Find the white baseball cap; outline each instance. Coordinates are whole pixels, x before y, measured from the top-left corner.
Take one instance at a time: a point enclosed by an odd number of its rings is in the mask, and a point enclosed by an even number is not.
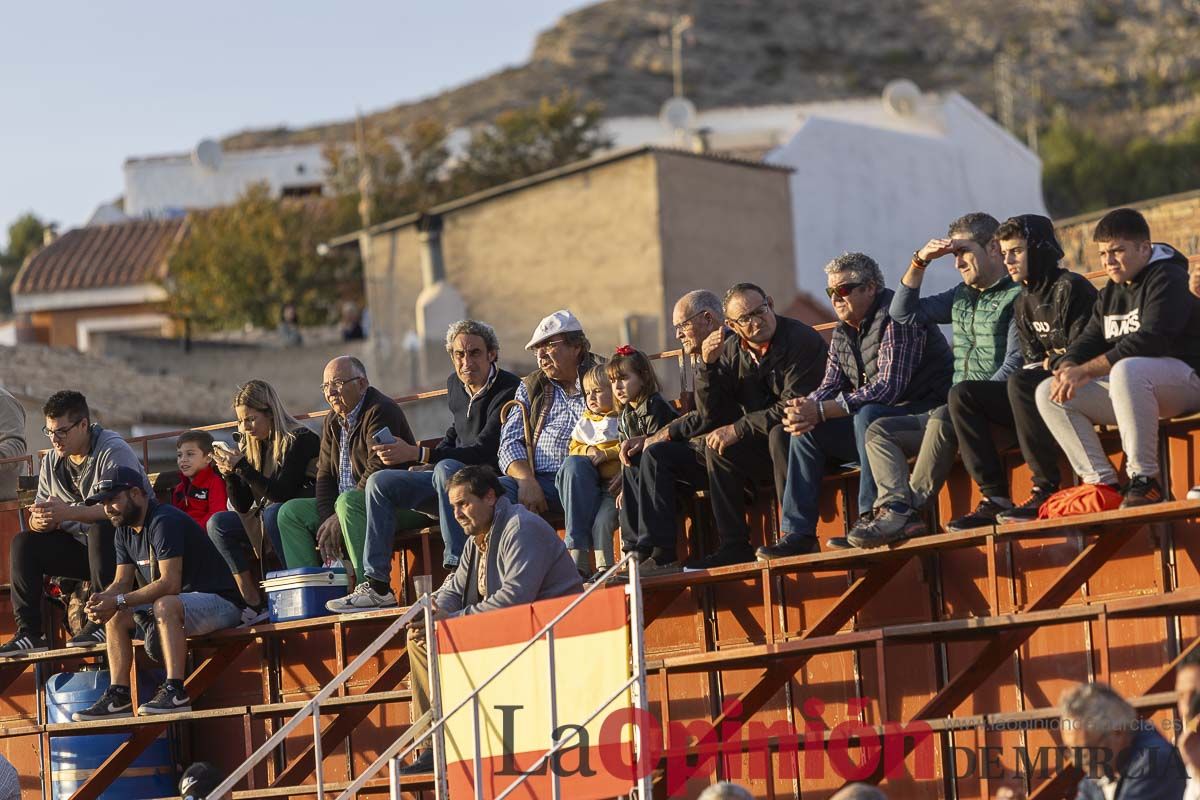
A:
[[[532,351],[536,345],[558,334],[583,331],[582,325],[574,315],[568,310],[563,309],[555,312],[541,320],[535,329],[529,343],[524,347],[528,351]]]

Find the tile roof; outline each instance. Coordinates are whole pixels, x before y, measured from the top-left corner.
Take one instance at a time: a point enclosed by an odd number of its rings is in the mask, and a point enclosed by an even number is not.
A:
[[[29,258],[18,273],[12,289],[13,294],[25,294],[132,286],[148,283],[164,275],[167,259],[182,235],[186,221],[181,219],[166,220],[140,220],[70,230]]]

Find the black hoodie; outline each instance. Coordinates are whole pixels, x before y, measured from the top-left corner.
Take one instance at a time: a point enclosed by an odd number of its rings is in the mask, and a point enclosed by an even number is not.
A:
[[[1018,215],[1026,243],[1028,269],[1022,292],[1014,303],[1014,315],[1025,364],[1042,364],[1048,356],[1052,367],[1084,329],[1092,313],[1098,292],[1087,278],[1058,266],[1064,254],[1056,238],[1052,221],[1042,215]]]
[[[1191,294],[1188,287],[1188,263],[1186,257],[1169,245],[1154,243],[1150,263],[1131,280],[1120,285],[1109,280],[1100,292],[1093,314],[1080,337],[1071,343],[1066,359],[1081,364],[1104,353],[1111,365],[1126,357],[1174,357],[1200,371],[1200,299]]]

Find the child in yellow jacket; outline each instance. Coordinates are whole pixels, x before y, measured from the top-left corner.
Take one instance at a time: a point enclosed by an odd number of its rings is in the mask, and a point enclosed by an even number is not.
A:
[[[586,457],[595,465],[603,493],[592,530],[592,549],[597,570],[605,570],[612,564],[613,532],[616,526],[616,513],[614,489],[619,489],[621,466],[619,459],[620,440],[619,431],[620,414],[614,406],[612,387],[604,365],[599,365],[583,375],[582,384],[586,409],[574,428],[569,445],[569,455]],[[582,548],[571,548],[570,553],[581,575],[590,575],[590,553]]]

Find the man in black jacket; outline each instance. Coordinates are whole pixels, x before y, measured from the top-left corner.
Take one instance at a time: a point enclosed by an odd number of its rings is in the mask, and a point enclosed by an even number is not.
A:
[[[693,489],[706,486],[705,452],[703,435],[706,431],[703,418],[696,409],[675,419],[651,436],[629,438],[622,443],[622,505],[620,514],[623,548],[625,552],[637,551],[644,571],[675,566],[677,562],[676,541],[676,496],[680,486]],[[723,330],[724,312],[720,298],[708,290],[694,290],[683,295],[675,304],[672,316],[674,331],[686,355],[696,364],[701,355],[701,344],[709,335]]]
[[[759,287],[750,283],[737,283],[726,292],[723,305],[726,322],[736,335],[726,338],[721,330],[713,332],[702,342],[702,362],[697,375],[697,404],[706,428],[706,462],[713,513],[720,539],[718,550],[710,556],[687,565],[684,569],[705,569],[754,560],[745,514],[745,494],[748,484],[772,476],[778,496],[784,493],[787,473],[789,435],[781,425],[787,401],[807,395],[820,385],[828,352],[824,339],[811,327],[799,321],[775,315],[772,299]]]
[[[1165,500],[1158,458],[1158,420],[1200,411],[1200,299],[1188,292],[1187,259],[1169,245],[1152,243],[1146,220],[1134,209],[1116,209],[1098,221],[1093,237],[1109,280],[1102,289],[1090,320],[1049,377],[1036,389],[1037,404],[1049,428],[1084,483],[1118,486],[1118,477],[1094,429],[1094,424],[1118,425],[1130,480],[1121,507],[1138,506]]]
[[[431,510],[435,502],[444,546],[443,565],[449,569],[457,565],[465,542],[465,534],[455,519],[446,488],[449,479],[466,465],[486,465],[498,471],[497,454],[500,437],[502,407],[514,397],[520,378],[498,367],[499,341],[493,328],[486,323],[467,319],[452,324],[447,331],[446,347],[455,371],[447,378],[447,399],[453,422],[440,443],[431,449],[401,441],[375,445],[372,449],[388,467],[415,462],[419,465],[405,469],[384,469],[371,474],[366,483],[366,535],[364,547],[365,580],[348,596],[327,602],[329,611],[345,613],[395,605],[395,597],[390,588],[390,570],[396,528],[408,522],[397,517],[397,512]]]
[[[758,549],[757,557],[765,559],[807,554],[819,550],[816,534],[820,491],[827,461],[837,464],[859,463],[861,471],[856,509],[860,516],[873,510],[877,490],[865,451],[866,432],[872,422],[883,417],[925,412],[944,404],[954,370],[950,348],[937,325],[926,320],[902,324],[891,318],[889,308],[893,296],[876,261],[863,253],[846,253],[827,264],[827,292],[839,321],[833,333],[823,381],[810,396],[788,400],[783,427],[791,434],[786,489],[781,499],[781,541]]]
[[[995,233],[1010,276],[1023,287],[1014,304],[1014,319],[1025,364],[1007,378],[1007,393],[997,392],[992,381],[962,381],[951,389],[948,406],[966,470],[980,488],[983,498],[974,512],[949,522],[946,529],[953,531],[1035,519],[1042,503],[1060,487],[1059,450],[1037,407],[1035,391],[1085,327],[1095,304],[1097,290],[1086,277],[1058,266],[1064,253],[1055,235],[1052,220],[1040,215],[1021,215],[1005,221]],[[1033,476],[1033,489],[1028,499],[1014,508],[1000,451],[1011,446],[1013,433]]]

